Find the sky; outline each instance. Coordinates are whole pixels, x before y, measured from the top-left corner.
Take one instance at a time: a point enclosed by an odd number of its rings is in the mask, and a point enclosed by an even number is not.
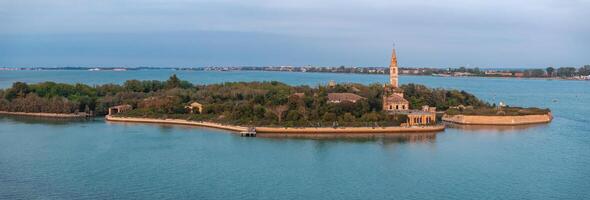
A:
[[[445,67],[459,66],[476,67],[516,67],[579,66],[590,63],[590,0],[497,0],[493,1],[453,0],[274,0],[80,0],[0,0],[0,66],[38,67],[91,66],[155,67],[246,66],[288,65],[341,66],[387,66],[394,42],[400,66]]]

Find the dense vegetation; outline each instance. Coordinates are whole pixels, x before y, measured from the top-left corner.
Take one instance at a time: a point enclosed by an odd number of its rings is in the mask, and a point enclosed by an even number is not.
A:
[[[124,104],[132,105],[134,110],[120,114],[127,116],[164,118],[176,118],[212,121],[235,124],[295,126],[353,126],[396,125],[405,120],[404,116],[390,115],[381,112],[383,86],[378,84],[367,85],[355,84],[339,84],[334,87],[320,86],[313,88],[306,86],[291,86],[278,82],[236,82],[206,85],[195,85],[179,79],[174,74],[168,81],[148,81],[130,80],[121,85],[110,84],[91,86],[80,84],[67,84],[48,82],[29,84],[17,82],[10,88],[0,91],[0,111],[25,112],[70,113],[83,112],[102,115],[107,113],[109,107]],[[445,110],[452,106],[462,105],[480,107],[490,107],[490,105],[463,91],[428,88],[422,85],[410,84],[402,86],[412,109],[420,109],[422,105],[436,106],[440,110]],[[355,93],[366,98],[355,103],[345,102],[337,104],[327,103],[327,94],[333,92],[348,92]],[[195,101],[204,105],[203,114],[189,114],[185,108],[186,105]],[[300,92],[304,95],[293,95]]]

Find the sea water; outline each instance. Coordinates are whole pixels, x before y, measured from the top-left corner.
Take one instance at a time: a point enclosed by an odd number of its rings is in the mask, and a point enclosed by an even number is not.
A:
[[[124,123],[109,123],[100,118],[78,121],[49,120],[21,117],[0,117],[0,199],[7,199],[590,199],[590,82],[524,79],[400,76],[401,83],[419,83],[431,87],[452,88],[468,91],[489,102],[504,102],[510,105],[544,107],[550,108],[555,118],[552,123],[541,125],[497,128],[493,127],[451,127],[438,134],[366,138],[245,138],[220,130],[184,126]],[[387,83],[387,75],[338,74],[320,73],[179,71],[164,70],[118,72],[110,71],[0,71],[0,87],[8,87],[15,81],[36,82],[47,81],[94,84],[121,83],[128,79],[164,80],[174,72],[182,79],[198,84],[216,83],[228,81],[280,81],[293,85],[317,85],[329,82]]]

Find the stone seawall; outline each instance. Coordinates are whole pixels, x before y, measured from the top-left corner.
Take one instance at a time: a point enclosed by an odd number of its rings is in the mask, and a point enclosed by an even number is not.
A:
[[[90,117],[90,115],[83,113],[74,114],[74,113],[69,114],[59,113],[39,113],[19,112],[14,112],[0,111],[0,114],[3,115],[10,115],[27,116],[38,117],[57,118],[81,118]]]
[[[327,127],[321,127],[317,128],[313,127],[292,128],[270,127],[256,127],[256,132],[259,134],[267,133],[304,134],[369,134],[392,133],[405,133],[428,132],[436,132],[443,131],[446,127],[443,125],[437,125],[435,126],[427,126],[405,127],[374,127],[376,128],[368,127],[339,127],[335,128]]]
[[[446,122],[469,125],[521,125],[532,124],[547,123],[551,121],[553,117],[550,113],[543,115],[534,115],[512,116],[493,116],[471,115],[444,115],[442,120]]]
[[[446,127],[443,125],[437,125],[435,126],[413,127],[378,127],[374,128],[368,127],[351,127],[331,128],[327,127],[315,128],[311,127],[293,128],[271,127],[256,127],[255,129],[257,134],[271,133],[294,134],[312,134],[316,133],[333,134],[367,134],[390,133],[403,133],[434,132],[443,131]],[[248,131],[248,127],[240,126],[225,125],[216,123],[191,121],[179,119],[161,119],[139,118],[125,117],[105,116],[106,121],[123,122],[152,123],[169,124],[190,125],[199,126],[222,129],[237,132],[241,132]]]
[[[121,117],[116,117],[107,115],[105,118],[107,121],[124,122],[150,123],[169,124],[189,125],[207,127],[227,130],[234,131],[238,132],[247,131],[247,127],[237,126],[225,125],[216,123],[191,121],[178,119],[157,119],[143,118]]]

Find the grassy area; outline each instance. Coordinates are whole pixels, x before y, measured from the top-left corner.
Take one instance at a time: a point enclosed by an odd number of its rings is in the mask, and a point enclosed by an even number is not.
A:
[[[485,107],[480,107],[476,108],[467,108],[461,109],[455,108],[451,108],[446,111],[446,114],[451,115],[472,115],[495,116],[514,116],[535,115],[541,115],[549,113],[551,111],[548,109],[544,109],[532,107],[529,108],[515,107],[489,108]]]

